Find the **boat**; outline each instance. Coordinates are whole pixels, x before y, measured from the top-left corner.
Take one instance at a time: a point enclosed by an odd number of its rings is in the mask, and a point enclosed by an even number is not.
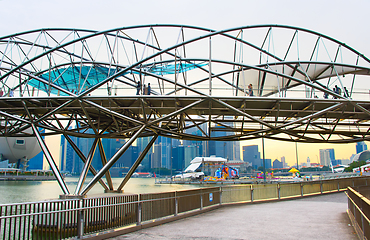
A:
[[[148,172],[136,172],[132,174],[132,177],[135,178],[151,178],[152,176],[152,174]]]

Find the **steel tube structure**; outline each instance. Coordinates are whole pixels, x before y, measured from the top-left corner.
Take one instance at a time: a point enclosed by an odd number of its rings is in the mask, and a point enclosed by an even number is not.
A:
[[[136,139],[145,128],[147,126],[143,125],[130,139],[130,140],[125,143],[116,153],[107,163],[97,174],[88,184],[82,191],[81,194],[84,195],[93,187],[96,183],[112,166],[119,158],[128,148]]]
[[[135,162],[128,172],[127,174],[117,189],[119,191],[121,191],[125,184],[126,184],[133,174],[137,169],[137,168],[144,158],[154,143],[158,137],[158,135],[154,135],[151,140],[140,155]]]
[[[109,170],[117,162],[117,157],[108,160],[101,140],[106,138],[125,139],[130,143],[137,138],[159,136],[186,140],[209,141],[240,141],[260,138],[305,143],[346,143],[370,140],[370,108],[369,95],[370,59],[359,51],[334,38],[311,30],[291,26],[270,24],[247,26],[218,30],[186,25],[166,24],[151,24],[110,29],[102,31],[79,29],[39,29],[0,37],[0,89],[3,94],[0,100],[0,137],[47,137],[53,135],[64,135],[74,150],[85,164],[76,193],[80,192],[88,169],[94,174],[94,182],[99,181],[105,189],[114,190]],[[72,137],[97,139],[104,172],[96,172],[90,162],[73,142]],[[29,127],[39,129],[46,129],[45,133],[26,133]],[[81,191],[85,195],[95,182]],[[50,154],[48,162],[56,167]],[[44,142],[43,152],[50,152]],[[105,173],[107,184],[101,179]],[[143,91],[149,86],[151,91]],[[122,154],[122,149],[115,154]]]
[[[54,174],[64,194],[69,194],[69,190],[68,189],[54,160],[40,134],[34,124],[31,124],[32,128],[33,131],[36,136],[36,137],[48,162],[50,167]]]

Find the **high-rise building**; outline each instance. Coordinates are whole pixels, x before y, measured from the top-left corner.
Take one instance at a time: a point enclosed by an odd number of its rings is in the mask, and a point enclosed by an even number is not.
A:
[[[28,165],[27,171],[28,170],[42,170],[43,168],[43,159],[44,155],[43,152],[40,152],[40,153],[36,155],[36,156],[29,160]]]
[[[281,162],[277,159],[276,158],[273,162],[273,168],[276,169],[283,168],[283,162]]]
[[[161,144],[154,144],[153,152],[152,155],[151,168],[159,168],[163,167],[161,165]]]
[[[272,163],[271,159],[265,159],[265,169],[269,169],[272,168]],[[263,162],[262,164],[263,167]],[[261,160],[263,161],[263,159]]]
[[[281,162],[283,166],[283,168],[289,167],[288,166],[286,162],[285,157],[286,156],[282,156],[281,158]]]
[[[260,156],[260,154],[258,150],[258,145],[250,145],[248,146],[243,146],[243,161],[251,163],[253,168],[256,169],[260,166],[262,166],[262,162]]]
[[[192,145],[188,145],[190,146],[184,146],[184,166],[187,167],[194,158],[197,157],[197,150],[196,146]]]
[[[310,167],[311,165],[310,159],[311,158],[307,157],[307,167]]]
[[[356,145],[356,154],[357,154],[363,151],[367,150],[367,144],[366,146],[365,142],[357,142]]]
[[[185,149],[183,145],[179,145],[177,146],[172,148],[172,169],[176,171],[182,171],[184,170],[186,166],[185,167],[184,150]]]
[[[334,149],[320,149],[320,164],[326,166],[330,166],[330,165],[335,159]]]
[[[151,137],[140,137],[142,138],[138,138],[136,141],[138,149],[138,154],[140,155],[145,148],[149,143],[151,139]],[[151,167],[151,163],[150,161],[151,159],[151,155],[153,151],[153,146],[148,152],[144,158],[141,163],[143,167],[144,170],[145,168],[148,172]]]

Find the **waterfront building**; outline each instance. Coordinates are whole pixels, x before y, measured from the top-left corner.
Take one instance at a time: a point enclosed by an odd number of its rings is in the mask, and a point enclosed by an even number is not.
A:
[[[225,158],[229,160],[240,160],[240,143],[237,141],[209,141],[209,156],[214,155],[216,156]],[[217,137],[218,137],[226,136],[231,135],[235,133],[229,132],[222,131],[227,128],[226,126],[216,125],[213,132],[212,131],[212,136]],[[232,119],[232,117],[225,117],[225,119]],[[230,122],[231,128],[233,123],[231,123]]]
[[[367,150],[367,144],[366,146],[365,142],[361,141],[363,142],[357,142],[356,145],[356,154],[361,153],[363,151]]]
[[[197,151],[196,156],[204,157],[208,156],[209,152],[209,145],[207,141],[200,141],[188,140],[184,140],[183,143],[184,146],[197,146]],[[201,136],[203,135],[201,130],[197,128],[191,128],[184,131],[188,134],[194,135]],[[200,127],[203,131],[203,132],[207,132],[207,126],[204,124],[200,125]]]
[[[43,152],[41,152],[34,157],[29,160],[28,165],[28,169],[26,170],[42,170],[43,168],[43,160],[44,156]]]
[[[342,163],[341,159],[335,159],[337,160],[333,160],[332,163],[333,166],[339,165],[343,164]]]
[[[320,149],[320,164],[324,166],[330,166],[330,163],[335,160],[335,156],[334,149]]]
[[[349,165],[351,162],[351,160],[349,159],[341,159],[341,164],[344,165]]]
[[[152,155],[151,168],[161,168],[161,145],[159,144],[154,144],[153,151]]]
[[[265,169],[271,169],[272,167],[272,163],[271,159],[265,159]]]
[[[136,141],[138,149],[138,153],[141,154],[142,152],[149,143],[151,139],[151,137],[140,137],[142,138],[138,138]],[[153,150],[153,146],[148,152],[144,158],[143,159],[141,163],[143,167],[144,170],[145,168],[145,171],[149,171],[149,170],[151,167],[151,158]]]
[[[285,157],[286,156],[282,156],[281,159],[282,165],[283,163],[283,168],[289,167],[288,166],[286,162]]]
[[[184,170],[186,166],[185,165],[185,161],[184,157],[185,157],[184,149],[185,149],[183,145],[179,145],[172,148],[172,169],[176,171],[182,171]]]
[[[276,158],[273,162],[273,168],[276,169],[283,168],[284,166],[283,167],[283,162],[281,162],[277,159]]]
[[[243,161],[252,163],[252,167],[255,169],[256,169],[260,166],[262,166],[262,162],[260,157],[260,153],[258,150],[258,145],[250,145],[246,146],[243,146]]]
[[[190,146],[184,146],[184,166],[186,166],[190,165],[190,163],[196,156],[197,158],[197,147],[193,145],[188,145]]]

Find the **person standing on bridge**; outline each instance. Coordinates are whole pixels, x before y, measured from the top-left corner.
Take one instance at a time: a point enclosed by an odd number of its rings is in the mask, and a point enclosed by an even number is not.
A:
[[[147,93],[147,88],[145,84],[143,86],[143,90],[142,95],[146,95]]]
[[[151,88],[150,83],[148,83],[147,90],[147,95],[150,95],[151,93]]]
[[[140,93],[141,87],[141,83],[139,80],[136,87],[137,90],[136,95],[139,95]]]
[[[253,92],[253,88],[252,84],[249,84],[248,87],[248,95],[250,96],[254,96]]]

